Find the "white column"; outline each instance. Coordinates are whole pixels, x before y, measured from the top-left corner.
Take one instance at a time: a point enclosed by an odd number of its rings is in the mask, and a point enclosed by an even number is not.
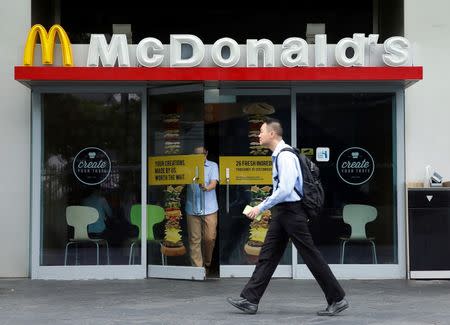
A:
[[[450,70],[449,58],[450,46],[449,38],[450,28],[448,17],[450,10],[450,2],[446,0],[436,0],[429,2],[418,0],[406,0],[404,4],[405,8],[405,37],[409,39],[413,45],[417,43],[414,55],[417,64],[424,66],[424,79],[406,90],[405,107],[406,117],[405,121],[406,129],[406,182],[423,181],[426,165],[430,165],[443,176],[445,180],[450,180],[450,84],[449,80]]]
[[[0,193],[0,227],[1,231],[0,242],[0,277],[29,277],[29,225],[30,213],[29,209],[30,191],[30,132],[31,128],[30,119],[30,90],[14,80],[14,66],[21,65],[25,41],[31,24],[31,0],[2,1],[2,10],[0,10],[0,29],[1,33],[0,58]]]

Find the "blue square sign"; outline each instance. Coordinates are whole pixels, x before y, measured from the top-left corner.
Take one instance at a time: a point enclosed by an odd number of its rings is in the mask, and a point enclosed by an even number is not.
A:
[[[319,162],[328,162],[330,159],[330,148],[326,147],[317,147],[316,150],[316,161]]]

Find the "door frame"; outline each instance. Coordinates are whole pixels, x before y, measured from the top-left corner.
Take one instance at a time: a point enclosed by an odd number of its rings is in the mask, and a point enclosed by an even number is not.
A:
[[[113,86],[105,84],[87,85],[52,85],[34,86],[32,90],[31,121],[31,180],[30,213],[31,217],[30,240],[30,266],[32,279],[140,279],[148,277],[160,277],[182,279],[205,279],[204,268],[195,268],[194,278],[190,272],[193,267],[173,266],[147,265],[147,248],[143,238],[147,238],[146,229],[147,179],[147,133],[148,99],[151,95],[186,92],[201,91],[211,88],[206,83],[177,86],[165,86],[148,88],[148,85],[139,84],[126,86]],[[41,93],[65,93],[99,93],[132,92],[141,94],[141,196],[142,214],[141,265],[55,266],[40,266],[41,218],[41,172],[42,128]],[[311,84],[299,83],[287,84],[265,83],[261,85],[257,83],[228,83],[219,85],[220,93],[227,95],[291,95],[291,145],[297,147],[297,132],[296,95],[303,93],[345,93],[380,92],[395,93],[393,116],[395,120],[393,133],[394,141],[394,190],[396,190],[397,210],[397,264],[366,265],[362,264],[331,264],[330,267],[338,279],[406,279],[405,185],[405,123],[404,84],[392,82],[382,83],[329,83]],[[274,277],[291,277],[295,279],[313,279],[312,275],[304,264],[297,264],[297,249],[292,246],[292,265],[282,265],[277,267]],[[254,265],[220,265],[220,277],[249,277],[253,273]]]
[[[146,279],[146,246],[143,239],[147,237],[146,230],[146,217],[142,218],[142,225],[143,233],[141,241],[141,263],[133,265],[72,265],[46,266],[40,265],[41,257],[41,241],[42,237],[41,224],[41,176],[42,152],[42,119],[41,94],[47,93],[136,93],[141,95],[141,178],[142,206],[145,207],[146,201],[147,161],[146,154],[147,140],[146,133],[146,114],[147,100],[146,87],[141,85],[129,86],[116,86],[95,84],[97,85],[61,85],[35,86],[32,90],[31,115],[31,180],[30,213],[31,217],[30,240],[30,257],[31,279],[40,279],[74,280],[83,279]],[[142,215],[146,216],[146,209],[142,209]]]

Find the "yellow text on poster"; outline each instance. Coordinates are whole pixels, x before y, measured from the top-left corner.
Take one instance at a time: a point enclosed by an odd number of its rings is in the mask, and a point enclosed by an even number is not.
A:
[[[262,156],[258,157],[252,156],[221,156],[219,159],[221,185],[227,185],[227,177],[228,175],[230,185],[268,185],[272,184],[272,161],[270,156]]]
[[[154,156],[148,158],[148,177],[149,185],[180,185],[193,183],[194,177],[197,177],[196,181],[199,185],[204,183],[204,167],[205,155],[172,155],[170,156]]]

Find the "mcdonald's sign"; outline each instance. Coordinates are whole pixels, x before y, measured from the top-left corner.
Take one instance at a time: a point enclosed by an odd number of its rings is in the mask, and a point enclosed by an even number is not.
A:
[[[37,40],[37,36],[39,36],[41,42],[42,58],[42,64],[48,65],[53,64],[55,41],[56,36],[58,33],[62,51],[62,57],[63,65],[67,67],[73,66],[73,58],[71,44],[67,34],[61,26],[56,24],[51,27],[48,33],[42,25],[36,24],[30,29],[25,46],[23,61],[23,66],[32,66],[34,59],[34,51]]]

